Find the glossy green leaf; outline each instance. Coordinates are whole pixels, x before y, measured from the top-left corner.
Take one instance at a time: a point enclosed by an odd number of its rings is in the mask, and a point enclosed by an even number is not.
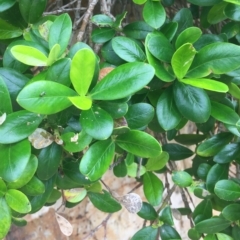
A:
[[[194,122],[199,123],[206,122],[210,116],[211,110],[211,106],[209,98],[205,91],[201,89],[194,87],[178,82],[176,82],[173,90],[175,103],[180,113],[186,118]]]
[[[91,183],[91,181],[84,176],[79,170],[79,162],[74,161],[64,161],[63,164],[63,171],[66,176],[73,182],[78,184],[78,187],[84,185],[90,185]],[[70,188],[72,188],[71,186]]]
[[[207,176],[206,183],[207,190],[212,193],[214,193],[214,189],[215,185],[219,180],[226,179],[228,178],[228,166],[226,163],[225,165],[221,164],[215,164],[209,171]]]
[[[110,40],[114,37],[115,33],[116,33],[114,29],[110,28],[100,28],[98,29],[94,29],[92,32],[91,38],[94,43],[96,43],[101,44],[106,42]]]
[[[21,28],[17,27],[14,26],[10,24],[6,21],[5,21],[2,19],[0,19],[0,39],[9,39],[18,37],[22,35],[23,34],[23,30]]]
[[[235,181],[227,180],[221,180],[217,182],[214,189],[215,194],[221,199],[228,201],[233,201],[237,200],[240,196],[240,185],[234,182]]]
[[[192,3],[199,6],[211,6],[218,3],[222,1],[223,0],[188,0],[188,2]]]
[[[49,40],[48,38],[49,44],[49,48],[52,49],[55,44],[59,44],[61,48],[59,55],[63,54],[63,53],[66,49],[70,39],[72,31],[72,24],[70,16],[66,13],[57,17],[53,23],[50,28],[49,35]]]
[[[231,141],[232,137],[233,137],[231,133],[223,132],[222,133],[216,134],[216,135],[200,144],[197,149],[197,154],[204,157],[214,156],[216,154],[228,143]]]
[[[51,114],[59,112],[65,109],[70,106],[71,106],[71,102],[68,97],[77,95],[75,91],[61,84],[55,82],[47,81],[38,81],[30,84],[25,87],[19,94],[17,98],[18,103],[24,108],[30,111],[42,114]]]
[[[102,175],[106,172],[110,165],[113,159],[115,148],[115,144],[111,140],[108,140],[104,141],[99,141],[92,145],[84,155],[80,163],[80,172],[87,176],[91,181],[93,181],[97,180],[102,177]]]
[[[50,204],[50,205],[54,203],[56,203],[56,201],[62,197],[62,193],[58,190],[57,189],[53,189],[53,190],[50,195],[48,199],[47,200],[46,204]]]
[[[161,226],[160,229],[160,236],[162,240],[181,240],[181,238],[177,231],[172,227],[166,224],[165,224]]]
[[[6,202],[5,198],[1,197],[3,198],[0,198],[0,222],[1,226],[0,231],[0,238],[4,238],[7,234],[10,229],[11,223],[11,211],[7,203]]]
[[[31,155],[25,168],[24,171],[21,176],[17,180],[13,182],[9,182],[7,185],[8,189],[16,189],[20,188],[28,183],[34,175],[37,169],[38,164],[38,160],[35,155]]]
[[[208,22],[211,24],[216,24],[226,19],[227,18],[224,13],[224,10],[227,5],[227,3],[223,1],[223,2],[218,3],[214,5],[213,6],[208,13],[207,18]]]
[[[207,176],[208,173],[211,167],[212,166],[207,163],[202,163],[198,166],[197,173],[198,177],[199,177],[204,180],[206,180]]]
[[[113,129],[113,120],[109,114],[106,111],[95,105],[93,105],[91,109],[84,111],[81,113],[80,122],[83,129],[87,134],[96,139],[100,140],[104,140],[108,138],[112,133]]]
[[[196,51],[192,44],[188,43],[186,43],[177,49],[177,50],[173,55],[171,61],[172,66],[175,74],[179,79],[183,78],[185,76],[193,61],[196,53]]]
[[[240,99],[240,91],[239,87],[235,84],[231,82],[232,83],[228,84],[229,89],[229,93],[234,97],[238,99]]]
[[[91,143],[92,139],[85,131],[81,131],[80,133],[76,133],[76,134],[72,132],[64,133],[66,134],[61,135],[61,139],[63,140],[63,148],[68,151],[73,153],[75,152],[79,152],[83,150],[85,148]]]
[[[172,40],[176,33],[178,27],[178,23],[176,22],[167,22],[169,23],[165,23],[161,28],[161,32],[169,39],[170,42]]]
[[[203,141],[206,137],[206,135],[194,134],[181,134],[179,135],[178,135],[173,139],[177,142],[181,144],[188,145],[193,145]]]
[[[240,14],[239,9],[240,11],[240,5],[239,7],[240,3],[238,6],[237,3],[238,5],[238,1],[234,0],[231,1],[235,3],[233,4],[229,4],[225,7],[224,12],[225,15],[232,20],[239,21],[240,21]]]
[[[240,218],[240,204],[236,203],[232,203],[234,204],[230,204],[223,209],[222,214],[224,218],[230,221],[238,221]]]
[[[36,176],[32,176],[34,177],[25,185],[21,188],[19,190],[28,196],[36,196],[44,193],[45,191],[45,186],[42,181],[40,181]]]
[[[133,40],[129,38],[120,36],[118,37],[113,38],[112,43],[113,50],[114,50],[119,57],[128,62],[132,62],[136,61],[143,62],[146,60],[146,57],[143,51],[137,43]]]
[[[48,66],[51,66],[54,62],[58,60],[59,55],[61,48],[59,44],[55,44],[50,50],[50,52],[48,56],[47,63]]]
[[[128,169],[126,165],[125,161],[121,161],[121,162],[113,167],[113,172],[116,177],[125,177],[128,173]]]
[[[10,95],[7,87],[5,82],[4,81],[0,75],[0,90],[1,88],[0,100],[1,104],[0,109],[0,115],[2,115],[4,113],[8,114],[12,112],[12,107]]]
[[[176,49],[177,49],[186,43],[193,43],[197,41],[200,37],[202,34],[202,32],[200,28],[196,27],[190,27],[181,32],[177,38],[175,45]]]
[[[182,116],[179,112],[174,101],[174,99],[172,95],[172,88],[169,87],[162,93],[158,100],[156,108],[156,112],[158,121],[161,126],[164,130],[170,130],[175,128],[180,122],[182,118]]]
[[[5,197],[7,204],[14,210],[20,213],[27,213],[31,211],[31,206],[29,201],[27,197],[21,192],[17,190],[13,189],[9,189],[6,194]]]
[[[215,119],[224,123],[232,125],[236,125],[239,119],[239,117],[237,113],[234,110],[227,106],[217,102],[211,101],[212,108],[211,109],[211,114]]]
[[[56,175],[54,175],[54,176],[46,181],[44,181],[45,188],[45,192],[43,194],[36,196],[35,196],[30,200],[32,208],[31,213],[34,213],[40,210],[44,205],[47,201],[47,200],[51,194],[52,191],[56,180]]]
[[[219,240],[233,240],[233,238],[226,234],[222,233],[216,233],[216,235],[218,239]]]
[[[29,23],[35,23],[40,18],[44,11],[47,3],[47,0],[19,0],[19,8],[22,15],[25,21]]]
[[[152,27],[156,29],[162,26],[165,21],[166,17],[166,13],[164,8],[161,3],[155,1],[147,0],[147,1],[144,6],[143,11],[143,17],[146,23],[150,25]]]
[[[137,232],[134,235],[131,239],[132,240],[149,240],[156,239],[158,233],[158,229],[156,228],[151,227],[153,226],[147,226],[149,227],[145,227],[141,229]]]
[[[94,75],[95,67],[95,62],[96,60],[94,52],[92,50],[85,48],[83,48],[78,51],[74,56],[72,60],[70,72],[70,75],[71,81],[75,89],[78,93],[81,96],[85,96],[87,93]]]
[[[127,133],[120,135],[116,138],[116,143],[123,149],[135,155],[148,158],[149,157],[157,157],[162,152],[161,147],[158,142],[157,140],[147,133],[136,130],[132,130]]]
[[[227,85],[221,82],[210,79],[204,79],[206,78],[198,79],[193,79],[189,78],[187,79],[181,79],[180,81],[186,84],[196,87],[217,92],[227,92],[229,90]]]
[[[59,60],[49,67],[46,74],[46,78],[45,79],[57,82],[64,85],[68,86],[71,84],[70,77],[70,72],[71,60],[68,58],[64,58]]]
[[[106,27],[111,26],[113,25],[113,21],[109,16],[102,14],[96,14],[98,15],[94,15],[91,19],[91,21],[95,24],[100,27]]]
[[[138,103],[130,106],[127,113],[124,117],[126,118],[128,125],[128,127],[132,129],[137,129],[146,126],[152,119],[154,115],[154,109],[150,104],[144,103]]]
[[[201,221],[204,220],[208,219],[212,217],[212,205],[210,200],[206,199],[204,200],[197,205],[193,212],[193,219],[196,225],[198,222],[199,221],[195,221],[197,220],[197,216],[201,215]]]
[[[221,74],[237,69],[240,65],[237,60],[240,53],[240,47],[236,45],[230,43],[216,42],[218,43],[214,43],[207,45],[199,50],[199,51],[196,55],[189,71],[188,72],[187,76],[190,78],[199,78],[207,76],[211,73],[217,74]]]
[[[4,0],[1,0],[0,3],[0,12],[2,12],[12,7],[16,2],[16,0],[6,0],[8,1]]]
[[[237,143],[230,143],[225,146],[215,155],[213,159],[214,161],[215,162],[220,164],[229,163],[234,160],[239,156],[240,152],[240,145]]]
[[[166,224],[170,225],[174,225],[172,214],[171,208],[168,206],[167,206],[161,210],[159,214],[159,220],[165,223]]]
[[[5,182],[1,179],[0,180],[0,197],[3,197],[6,193],[7,191],[7,187]]]
[[[0,177],[4,179],[5,181],[12,182],[17,180],[24,172],[30,157],[31,153],[31,148],[30,144],[28,140],[23,140],[23,141],[11,144],[5,145],[0,145],[0,157],[1,161],[0,170]]]
[[[5,144],[7,144],[17,142],[31,135],[41,122],[42,120],[42,116],[29,112],[25,110],[22,110],[9,114],[6,119],[2,125],[0,125],[0,143]]]
[[[14,57],[19,61],[27,65],[34,66],[47,66],[48,64],[48,57],[41,51],[36,48],[28,46],[20,45],[16,45],[11,48],[11,52]]]
[[[169,160],[174,160],[174,161],[178,160],[182,160],[187,158],[193,155],[194,154],[190,149],[185,147],[178,144],[172,143],[167,143],[169,144],[164,144],[162,147],[164,152],[165,150],[169,155]]]
[[[167,163],[169,159],[169,155],[168,153],[163,151],[159,156],[155,157],[149,158],[146,165],[145,166],[147,171],[154,171],[162,169],[166,164]]]
[[[71,102],[73,105],[82,110],[88,110],[90,109],[92,105],[92,101],[89,97],[85,96],[73,96],[75,97],[70,97],[68,98]]]
[[[111,197],[111,196],[107,191],[103,190],[103,194],[100,193],[88,192],[88,196],[90,200],[96,208],[104,212],[112,213],[121,210],[122,207],[121,206],[116,200]]]
[[[160,32],[158,33],[150,34],[147,43],[147,47],[151,54],[159,60],[170,63],[171,61],[172,56],[174,52],[174,49],[172,45],[168,39],[161,33]]]
[[[138,62],[132,63],[127,63],[120,66],[116,68],[108,74],[91,90],[90,94],[93,100],[109,100],[120,99],[128,96],[132,94],[141,89],[150,82],[154,75],[154,71],[153,67],[147,64]]]
[[[214,218],[209,219],[199,222],[201,223],[196,224],[195,228],[198,232],[203,233],[211,234],[219,232],[225,229],[229,226],[230,226],[231,222],[223,218],[218,217],[214,217]]]
[[[181,187],[187,187],[191,185],[193,181],[193,180],[190,174],[184,171],[175,171],[174,173],[173,171],[172,178],[173,182],[177,185]]]
[[[137,215],[146,220],[155,220],[158,216],[157,212],[156,211],[151,204],[147,203],[148,202],[143,202],[141,210],[137,213]]]
[[[50,178],[57,172],[62,156],[62,147],[59,145],[55,143],[53,143],[50,145],[42,149],[41,150],[38,156],[38,160],[39,160],[37,172],[38,177],[42,180],[46,180]]]
[[[161,180],[154,174],[151,172],[146,172],[143,176],[143,188],[144,194],[150,204],[154,206],[158,206],[160,204],[162,200],[163,188],[163,184]]]
[[[133,0],[133,2],[140,5],[145,3],[147,0]]]
[[[125,27],[124,25],[123,31],[126,36],[129,37],[136,39],[140,39],[141,40],[146,38],[147,34],[153,31],[153,28],[148,25],[148,24],[143,21],[137,21],[126,25]]]

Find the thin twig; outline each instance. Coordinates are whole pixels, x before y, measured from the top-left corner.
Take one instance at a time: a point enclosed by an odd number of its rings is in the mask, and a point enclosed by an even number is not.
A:
[[[78,11],[76,10],[80,11],[78,10],[83,11],[84,11],[87,9],[83,7],[81,8],[74,8],[64,9],[62,8],[58,10],[55,10],[50,12],[46,12],[42,15],[47,16],[45,15],[60,14],[69,12]]]

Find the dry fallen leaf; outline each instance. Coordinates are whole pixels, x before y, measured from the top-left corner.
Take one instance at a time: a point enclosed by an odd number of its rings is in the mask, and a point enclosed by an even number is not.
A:
[[[7,117],[6,113],[3,113],[1,117],[0,115],[0,125],[2,125],[6,119],[6,115]]]
[[[67,219],[60,215],[56,213],[55,213],[58,224],[61,231],[64,235],[69,236],[73,233],[73,227],[69,221]]]
[[[53,135],[49,133],[45,130],[40,128],[37,128],[28,138],[30,142],[31,142],[33,147],[37,149],[41,149],[46,147],[50,145],[53,141]]]
[[[131,213],[136,213],[140,211],[142,207],[142,200],[138,194],[134,193],[131,193],[127,194],[122,197],[118,198],[120,203]]]

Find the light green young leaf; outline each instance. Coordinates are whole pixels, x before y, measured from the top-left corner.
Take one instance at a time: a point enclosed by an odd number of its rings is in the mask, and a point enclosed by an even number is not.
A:
[[[180,81],[186,84],[196,87],[217,92],[227,92],[229,90],[227,85],[221,82],[210,79],[200,78],[202,79],[188,78],[186,79],[180,79]]]
[[[182,79],[186,74],[192,63],[196,53],[196,51],[192,44],[188,43],[185,44],[178,48],[178,50],[173,54],[171,62],[173,69],[174,72],[177,77],[177,78]]]
[[[89,97],[85,96],[76,96],[74,97],[70,97],[68,98],[72,103],[74,105],[78,108],[82,110],[86,110],[90,109],[92,105],[92,101]]]
[[[0,237],[1,239],[5,237],[7,234],[10,228],[11,224],[11,211],[4,197],[3,197],[1,198],[0,199],[0,226],[1,224],[0,233]]]
[[[231,82],[232,83],[228,84],[229,89],[229,93],[234,97],[238,99],[240,99],[240,91],[239,87],[235,84]]]
[[[11,48],[11,52],[16,59],[21,62],[28,65],[33,66],[47,66],[48,64],[48,58],[44,53],[37,49],[33,47],[21,45],[18,45]]]
[[[240,4],[239,0],[223,0],[226,2],[238,5],[240,5]]]
[[[60,50],[60,46],[59,44],[55,44],[51,49],[49,54],[48,56],[47,65],[50,66],[58,59],[59,55],[61,48]]]
[[[80,96],[85,96],[87,93],[94,75],[96,59],[94,52],[92,50],[85,48],[83,48],[78,51],[74,56],[72,60],[70,72],[70,75],[71,81],[75,89]]]

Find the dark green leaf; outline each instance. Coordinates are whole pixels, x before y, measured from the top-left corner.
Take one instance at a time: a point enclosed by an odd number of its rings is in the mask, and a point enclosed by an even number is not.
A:
[[[106,111],[95,105],[93,105],[91,109],[84,111],[82,111],[80,119],[80,122],[83,129],[88,135],[96,139],[100,140],[104,140],[108,138],[112,133],[113,129],[113,120],[112,118]]]
[[[7,187],[5,182],[1,179],[0,180],[0,197],[3,197],[6,193],[7,191]]]
[[[158,142],[157,140],[147,133],[136,130],[132,130],[127,133],[120,135],[116,138],[116,143],[123,149],[135,155],[148,158],[149,157],[157,157],[162,152],[161,147]]]
[[[159,220],[163,222],[165,223],[163,224],[174,225],[172,214],[171,208],[168,206],[167,206],[161,210],[159,214]]]
[[[146,126],[152,119],[154,115],[154,109],[150,104],[144,103],[138,103],[130,106],[126,115],[125,116],[126,119],[128,124],[128,127],[132,129],[137,129]]]
[[[230,133],[226,132],[222,132],[222,133],[217,134],[209,139],[200,144],[197,149],[197,154],[204,157],[207,157],[216,155],[226,144],[230,142],[233,137],[234,136]]]
[[[206,135],[194,134],[182,134],[178,135],[173,139],[177,142],[181,144],[188,145],[193,145],[198,143],[202,141],[206,138]]]
[[[188,2],[192,3],[199,6],[211,6],[215,4],[219,3],[223,0],[188,0]]]
[[[221,199],[222,199],[226,201],[233,201],[237,200],[240,196],[240,185],[234,182],[235,181],[227,180],[221,180],[217,182],[214,189],[215,194]]]
[[[240,21],[240,6],[235,4],[229,4],[225,7],[224,12],[224,14],[229,18],[232,20],[236,21]]]
[[[0,20],[0,39],[9,39],[18,37],[22,35],[23,34],[23,30],[18,27],[16,27],[1,19]]]
[[[178,160],[182,160],[187,158],[193,155],[194,154],[190,149],[185,147],[178,144],[172,143],[167,143],[169,144],[164,144],[162,147],[163,151],[164,151],[168,152],[169,156],[169,159],[174,161]]]
[[[114,165],[113,172],[116,177],[125,177],[127,175],[128,171],[125,161],[121,161],[120,163],[115,166]]]
[[[6,0],[8,1],[4,0],[1,0],[0,3],[0,12],[2,12],[12,7],[16,2],[16,0]]]
[[[27,197],[21,192],[17,190],[13,189],[9,189],[6,194],[5,197],[6,201],[9,206],[10,207],[14,210],[20,213],[27,213],[31,211],[31,206],[29,201]]]
[[[174,171],[172,175],[172,179],[175,184],[181,187],[186,187],[190,186],[193,182],[193,180],[190,174],[184,171]]]
[[[172,227],[168,225],[165,224],[161,226],[160,229],[160,236],[162,240],[181,240],[181,238],[177,231]]]
[[[237,60],[240,53],[240,47],[236,45],[230,43],[226,43],[216,42],[218,43],[213,43],[206,46],[200,49],[198,53],[196,54],[193,62],[189,71],[188,72],[187,76],[190,78],[199,78],[207,76],[211,73],[217,74],[221,74],[237,69],[240,65],[240,64]]]
[[[51,26],[49,33],[49,48],[51,49],[55,44],[59,44],[61,48],[59,55],[60,56],[66,49],[70,39],[72,31],[72,24],[70,16],[66,13],[57,17]]]
[[[161,28],[161,32],[169,39],[170,42],[172,40],[175,35],[176,32],[178,27],[178,23],[176,22],[167,22],[169,23],[165,23]]]
[[[25,21],[29,23],[35,23],[40,18],[44,11],[47,3],[47,0],[19,0],[19,5],[20,11]]]
[[[29,111],[36,112],[42,114],[51,114],[56,113],[63,110],[72,105],[68,97],[77,95],[75,91],[61,84],[55,82],[49,81],[38,81],[30,84],[25,87],[19,94],[17,98],[18,103],[23,107]]]
[[[194,219],[198,216],[201,215],[201,220],[203,220],[208,219],[212,217],[212,205],[210,200],[206,199],[207,200],[204,200],[197,205],[193,212],[193,215],[192,216],[195,223],[195,224],[199,223]]]
[[[236,221],[240,220],[240,204],[234,203],[235,204],[230,204],[223,209],[222,214],[224,218],[230,221]]]
[[[147,64],[138,62],[132,63],[127,63],[120,66],[116,68],[108,74],[92,89],[91,94],[92,99],[97,100],[111,100],[120,99],[128,96],[136,92],[141,89],[151,81],[154,75],[154,71],[153,67]]]
[[[84,155],[81,161],[79,166],[80,172],[86,176],[92,181],[98,180],[106,172],[109,167],[114,155],[115,148],[115,144],[111,140],[108,140],[104,141],[99,141],[92,145]]]
[[[147,34],[153,31],[153,28],[148,25],[148,24],[143,21],[136,21],[138,22],[134,22],[127,25],[123,28],[123,31],[126,36],[129,37],[136,39],[140,39],[141,40],[146,38]]]
[[[113,50],[116,52],[119,57],[128,62],[132,62],[137,61],[144,62],[146,59],[146,57],[143,51],[137,43],[131,39],[126,37],[122,37],[121,36],[113,38],[112,43]]]
[[[156,29],[162,26],[165,21],[166,17],[166,13],[164,8],[160,2],[156,1],[147,0],[147,1],[144,6],[143,11],[143,17],[146,23],[150,25],[152,27]]]
[[[6,202],[5,198],[1,197],[3,198],[0,198],[0,222],[1,226],[0,231],[0,238],[4,238],[7,234],[10,229],[11,223],[11,211],[7,203]]]
[[[57,172],[62,156],[62,147],[59,145],[55,143],[53,143],[50,145],[42,149],[41,150],[38,156],[38,161],[39,159],[37,173],[38,177],[42,180],[46,180],[50,178]]]
[[[151,240],[156,239],[158,233],[158,229],[156,228],[154,228],[150,226],[146,227],[145,227],[141,229],[136,233],[134,235],[131,239],[132,240]]]
[[[144,194],[150,204],[154,206],[158,206],[161,202],[162,200],[163,188],[163,184],[161,180],[154,174],[151,172],[146,172],[143,176],[143,186]]]
[[[197,171],[197,173],[198,177],[199,177],[204,180],[206,180],[207,176],[208,173],[211,167],[212,166],[206,163],[201,163],[198,168]]]
[[[199,240],[201,237],[200,233],[197,232],[195,228],[190,228],[192,229],[189,229],[188,233],[188,237],[193,240]]]
[[[197,88],[178,82],[176,82],[176,83],[173,90],[175,103],[180,113],[186,118],[191,121],[199,123],[206,122],[210,116],[211,110],[211,106],[209,98],[205,91],[201,89]]]
[[[219,180],[226,179],[228,178],[228,164],[222,165],[224,164],[215,164],[209,171],[207,176],[206,183],[207,190],[212,193],[214,193],[214,189],[215,185]]]
[[[0,145],[0,157],[1,161],[0,168],[0,177],[4,179],[6,181],[11,182],[15,181],[21,177],[21,176],[24,172],[30,157],[31,153],[31,148],[30,144],[28,140],[24,140],[20,142],[7,145]]]
[[[121,210],[122,207],[121,206],[116,200],[111,197],[111,196],[107,191],[103,190],[104,193],[102,194],[100,193],[88,192],[88,196],[90,200],[96,208],[104,212],[112,213]]]
[[[45,188],[45,192],[42,194],[34,197],[30,200],[32,208],[31,213],[34,213],[40,210],[44,205],[51,194],[52,191],[55,183],[56,177],[56,175],[54,175],[54,176],[46,181],[44,181]]]
[[[182,116],[179,112],[175,104],[174,99],[172,95],[172,88],[167,88],[161,95],[159,99],[158,100],[156,108],[156,112],[159,124],[164,128],[162,129],[169,130],[174,129],[180,122],[182,118]]]
[[[223,218],[218,217],[214,217],[214,218],[209,219],[199,222],[201,223],[196,224],[195,229],[200,233],[204,233],[211,234],[219,232],[225,229],[229,226],[230,226],[231,222]]]
[[[112,28],[101,28],[97,29],[94,29],[92,32],[91,38],[94,43],[96,43],[101,44],[106,42],[110,40],[114,37],[115,33],[115,29],[114,31]]]
[[[137,213],[137,215],[144,219],[148,220],[152,220],[152,221],[156,219],[158,216],[158,215],[156,211],[151,204],[147,203],[148,202],[143,202],[141,210]]]
[[[0,79],[0,90],[1,88],[0,100],[1,104],[0,109],[0,115],[1,117],[3,113],[4,113],[8,114],[12,112],[12,107],[10,95],[7,87],[6,84],[2,78],[1,76]]]
[[[219,2],[221,3],[218,3],[214,5],[213,6],[208,13],[207,18],[208,22],[211,24],[216,24],[226,19],[227,18],[225,14],[224,15],[224,10],[228,3],[224,2]]]

